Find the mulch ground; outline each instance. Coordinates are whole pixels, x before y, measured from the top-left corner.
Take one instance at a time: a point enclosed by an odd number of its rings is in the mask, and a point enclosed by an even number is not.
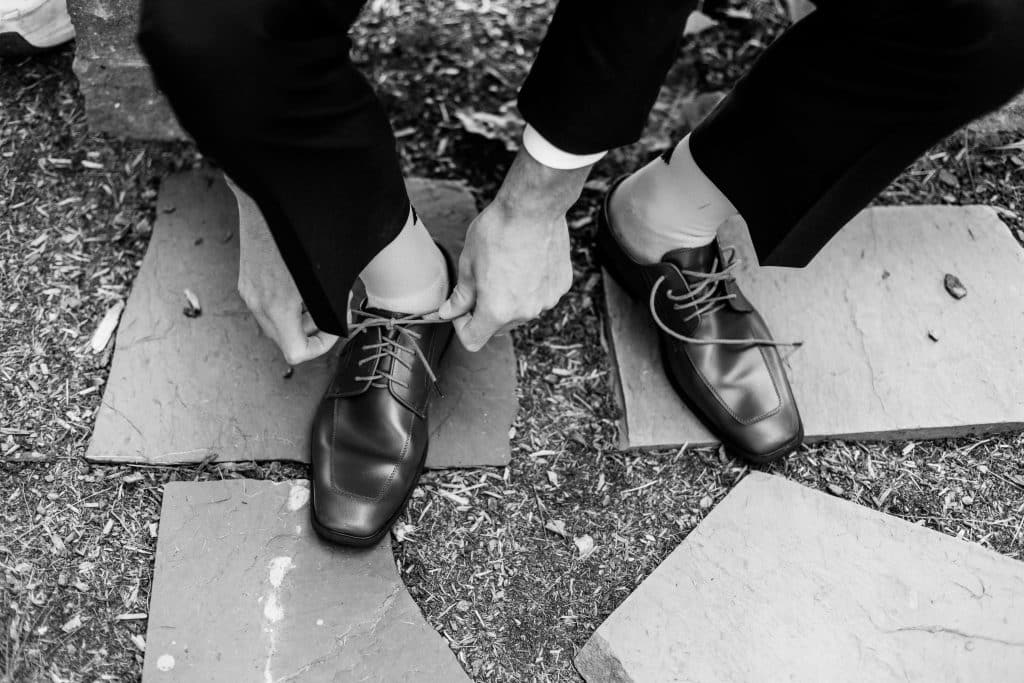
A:
[[[71,65],[72,53],[68,49],[33,59],[0,61],[0,653],[0,681],[98,681],[139,679],[162,485],[169,481],[243,477],[281,479],[305,477],[305,468],[281,463],[166,468],[94,466],[82,460],[107,373],[111,353],[92,354],[88,338],[108,307],[125,299],[149,237],[160,178],[202,162],[193,146],[120,141],[88,133]],[[592,218],[601,189],[610,178],[646,160],[683,132],[702,101],[691,96],[728,88],[786,23],[762,1],[752,16],[739,4],[725,23],[684,43],[643,141],[604,160],[571,217],[575,286],[556,309],[514,333],[519,367],[519,413],[512,433],[513,461],[506,469],[428,473],[396,529],[396,559],[414,598],[477,681],[576,681],[571,659],[592,631],[749,470],[714,450],[621,452],[602,333],[602,293],[592,254]],[[512,103],[553,4],[550,0],[510,3],[376,0],[356,30],[357,55],[389,106],[408,174],[467,180],[482,203],[493,192],[512,156],[507,143],[518,122]],[[1024,560],[1024,434],[952,441],[885,443],[827,443],[808,447],[771,471],[824,491]],[[1016,141],[1007,135],[981,140],[963,132],[940,144],[893,183],[878,202],[995,205],[1018,239],[1022,238],[1024,151],[992,149]],[[483,127],[493,140],[466,131]]]

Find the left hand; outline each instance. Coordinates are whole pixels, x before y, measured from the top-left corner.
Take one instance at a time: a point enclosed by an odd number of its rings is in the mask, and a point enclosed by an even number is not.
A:
[[[459,265],[459,280],[452,294],[439,310],[439,318],[452,320],[458,337],[469,351],[478,351],[497,332],[535,317],[555,305],[571,286],[572,276],[568,231],[565,214],[579,196],[591,166],[570,170],[552,169],[537,162],[524,150],[520,150],[494,200],[471,224]]]
[[[459,264],[458,282],[450,298],[440,307],[439,316],[444,319],[452,319],[456,333],[467,350],[478,351],[496,333],[538,316],[555,305],[571,286],[572,276],[568,230],[564,216],[532,216],[513,211],[495,201],[484,209],[470,226]]]

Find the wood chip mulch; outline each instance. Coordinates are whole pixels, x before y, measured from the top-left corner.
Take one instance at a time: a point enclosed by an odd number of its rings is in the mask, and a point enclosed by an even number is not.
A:
[[[36,58],[0,61],[0,682],[139,680],[162,486],[168,481],[247,477],[279,480],[305,477],[305,467],[275,463],[169,468],[89,465],[82,458],[107,375],[112,344],[94,353],[93,334],[110,310],[125,300],[152,228],[159,179],[202,160],[189,144],[146,144],[89,134],[67,49]],[[725,91],[786,24],[761,1],[753,14],[739,1],[720,26],[685,41],[642,141],[605,159],[569,220],[573,239],[574,287],[557,308],[513,334],[518,358],[520,410],[512,432],[513,460],[505,469],[451,471],[426,475],[394,533],[395,558],[412,594],[476,681],[576,681],[571,659],[589,635],[749,470],[715,450],[622,452],[618,447],[618,410],[611,395],[602,329],[602,289],[591,251],[594,211],[607,180],[645,161],[683,132],[697,94]],[[376,0],[354,32],[357,55],[389,106],[408,174],[468,180],[481,202],[490,196],[512,157],[508,132],[516,127],[513,100],[553,5],[552,0],[463,2]],[[897,443],[829,443],[808,447],[772,471],[817,489],[1024,560],[1024,434],[949,441]],[[959,132],[924,156],[880,196],[879,203],[987,204],[995,207],[1019,240],[1024,238],[1024,149],[1012,134],[981,139]],[[465,128],[497,121],[490,140]]]

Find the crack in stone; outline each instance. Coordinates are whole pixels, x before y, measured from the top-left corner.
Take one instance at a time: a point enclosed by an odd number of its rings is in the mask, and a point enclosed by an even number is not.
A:
[[[904,626],[891,629],[879,629],[884,632],[889,633],[894,633],[910,631],[926,632],[931,634],[942,633],[953,635],[968,639],[979,640],[1001,644],[1013,647],[1024,647],[1024,641],[1015,641],[1002,639],[992,636],[970,633],[957,629],[940,625],[916,625],[912,626]]]
[[[858,323],[856,312],[854,305],[850,298],[848,289],[843,289],[843,297],[848,309],[850,313],[850,319],[856,332],[863,357],[868,369],[870,382],[872,391],[883,411],[887,411],[884,399],[879,392],[876,380],[876,375],[875,368],[871,360],[865,340],[865,333]]]
[[[336,636],[334,645],[329,652],[308,663],[297,670],[282,677],[273,679],[273,683],[285,683],[296,679],[315,667],[331,659],[343,650],[351,637],[373,634],[388,614],[397,598],[399,593],[404,590],[404,586],[399,582],[385,597],[379,609],[369,618],[361,622],[348,626],[342,634]]]

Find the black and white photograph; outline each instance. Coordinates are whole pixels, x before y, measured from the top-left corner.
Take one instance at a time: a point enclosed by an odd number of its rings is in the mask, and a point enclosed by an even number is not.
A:
[[[1024,683],[1024,1],[999,0],[0,0],[0,683]]]

